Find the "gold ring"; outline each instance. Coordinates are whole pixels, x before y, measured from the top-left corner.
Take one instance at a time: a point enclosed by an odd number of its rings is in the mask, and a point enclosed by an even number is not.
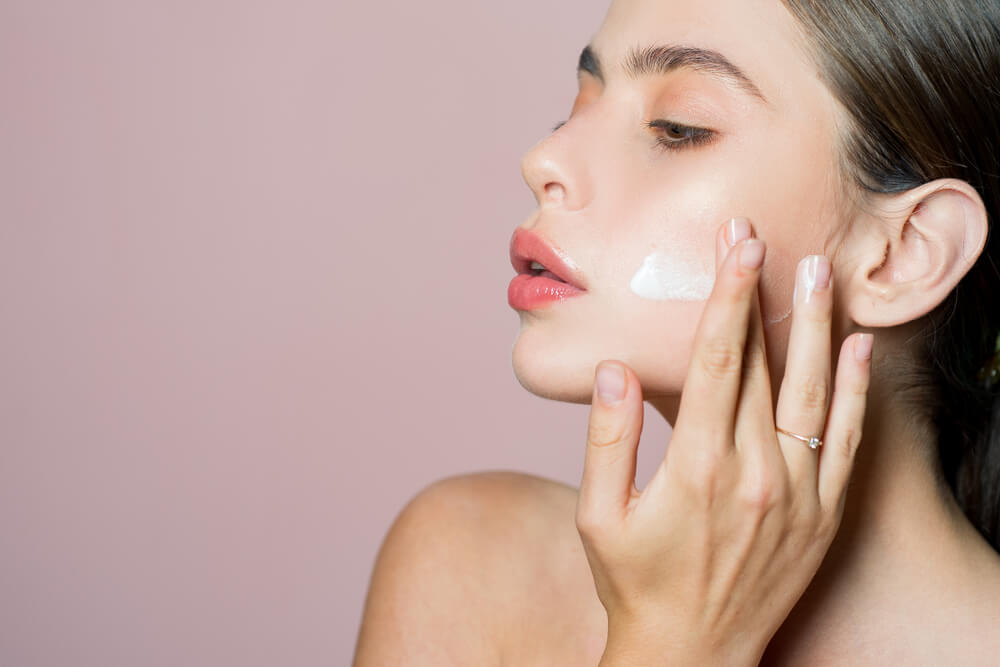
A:
[[[809,437],[789,432],[777,426],[776,430],[787,435],[805,442],[812,449],[818,449],[823,443],[821,439],[817,437]]]

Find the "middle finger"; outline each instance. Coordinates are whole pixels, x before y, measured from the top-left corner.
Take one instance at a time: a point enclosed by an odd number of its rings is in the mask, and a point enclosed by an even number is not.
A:
[[[760,304],[759,303],[759,282],[751,300],[751,309],[744,354],[742,385],[734,424],[736,448],[745,456],[763,456],[763,461],[774,460],[774,456],[780,456],[773,438],[774,426],[774,412]],[[729,241],[733,236],[729,230],[724,228],[717,236],[716,251],[716,266],[718,271],[731,245]],[[735,218],[725,227],[731,227],[736,224],[751,225],[746,219]],[[766,451],[762,448],[773,448],[775,452]],[[751,226],[750,235],[754,235]]]
[[[722,451],[732,447],[736,410],[743,377],[743,361],[752,301],[765,253],[765,244],[757,238],[748,238],[737,243],[726,256],[718,273],[711,295],[706,303],[699,321],[688,371],[683,387],[675,431],[683,430],[690,419],[707,439],[708,447]]]
[[[796,272],[792,323],[784,373],[778,397],[775,421],[776,426],[802,436],[822,438],[826,422],[830,394],[831,372],[832,272],[829,259],[821,255],[810,255],[799,262]],[[815,489],[818,465],[818,452],[807,443],[779,431],[777,436],[786,460],[793,485],[805,484],[809,488]]]

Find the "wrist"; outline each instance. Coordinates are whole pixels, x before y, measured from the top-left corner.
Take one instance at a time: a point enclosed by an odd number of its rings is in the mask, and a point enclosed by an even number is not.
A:
[[[598,667],[758,667],[763,652],[750,647],[743,650],[734,650],[730,647],[710,646],[708,641],[702,643],[687,641],[682,644],[665,642],[662,637],[652,637],[645,635],[624,634],[609,636]]]

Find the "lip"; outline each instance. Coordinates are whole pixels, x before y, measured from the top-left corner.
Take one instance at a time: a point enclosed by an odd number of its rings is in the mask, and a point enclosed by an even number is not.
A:
[[[533,310],[586,292],[580,271],[568,256],[543,236],[522,228],[517,228],[512,237],[510,247],[510,257],[513,268],[518,272],[508,287],[508,304],[516,310]],[[547,270],[539,274],[530,269],[532,261],[538,261]]]
[[[586,291],[585,281],[579,269],[569,256],[550,241],[538,233],[519,227],[513,233],[510,245],[510,258],[512,266],[518,274],[532,274],[530,267],[532,261],[536,261],[567,284],[580,290]]]

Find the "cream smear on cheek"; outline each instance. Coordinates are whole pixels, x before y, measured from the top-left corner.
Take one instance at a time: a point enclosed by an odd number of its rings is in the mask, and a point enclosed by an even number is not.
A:
[[[703,301],[708,299],[715,281],[714,273],[705,271],[698,261],[691,259],[654,252],[646,256],[630,282],[630,290],[642,299],[659,300]]]
[[[653,252],[646,256],[630,282],[630,290],[641,298],[653,300],[705,301],[709,298],[715,282],[715,275],[713,271],[706,271],[696,259],[669,255],[664,253]],[[793,312],[791,308],[777,318],[765,318],[765,324],[775,324],[787,318]]]

